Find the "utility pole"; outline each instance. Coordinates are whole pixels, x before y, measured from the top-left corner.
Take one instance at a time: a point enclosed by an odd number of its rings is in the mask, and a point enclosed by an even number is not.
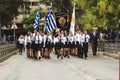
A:
[[[0,45],[2,42],[2,35],[1,34],[2,34],[1,30],[2,32],[1,20],[1,15],[0,13]]]

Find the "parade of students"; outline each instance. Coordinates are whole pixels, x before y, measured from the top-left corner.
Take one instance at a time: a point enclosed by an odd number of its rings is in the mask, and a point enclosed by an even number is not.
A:
[[[93,32],[89,35],[87,31],[87,30],[82,31],[80,30],[75,31],[75,32],[73,35],[72,32],[65,30],[60,30],[56,32],[55,33],[54,35],[51,33],[44,32],[40,30],[38,32],[36,29],[32,32],[28,31],[26,37],[25,35],[25,39],[23,35],[20,35],[19,40],[18,38],[19,46],[19,52],[21,55],[23,51],[22,51],[24,46],[26,46],[27,51],[26,53],[28,58],[38,59],[37,60],[44,58],[46,59],[50,59],[51,58],[51,54],[55,53],[55,54],[58,60],[59,59],[70,58],[70,56],[81,58],[87,59],[88,55],[89,44],[89,40],[92,44],[92,51],[94,56],[96,55],[97,49],[97,42],[99,38],[99,36],[97,32],[93,28]]]

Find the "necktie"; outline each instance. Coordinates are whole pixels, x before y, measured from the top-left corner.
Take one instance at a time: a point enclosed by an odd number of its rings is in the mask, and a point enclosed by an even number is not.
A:
[[[85,44],[86,42],[86,34],[85,36]]]

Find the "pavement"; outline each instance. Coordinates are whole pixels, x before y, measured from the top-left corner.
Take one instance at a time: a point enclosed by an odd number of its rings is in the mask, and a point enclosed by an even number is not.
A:
[[[116,59],[120,59],[120,52],[115,53],[111,52],[99,51],[98,52],[98,53],[103,55],[106,56]]]
[[[66,58],[62,59],[64,60],[58,59],[57,60],[56,55],[52,54],[51,55],[51,59],[46,59],[36,60],[27,58],[25,53],[22,54],[24,55],[15,55],[10,58],[7,60],[1,63],[0,64],[0,80],[119,80],[119,61],[120,60],[116,59],[101,55],[93,56],[89,50],[89,56],[87,60],[83,59],[78,59],[80,58],[70,56],[70,59]]]

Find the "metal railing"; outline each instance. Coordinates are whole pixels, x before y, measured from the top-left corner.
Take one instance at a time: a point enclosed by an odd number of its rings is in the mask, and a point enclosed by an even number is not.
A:
[[[116,53],[116,55],[119,51],[120,53],[120,40],[110,41],[112,40],[107,40],[105,41],[99,41],[98,44],[98,51],[103,51],[112,53]]]
[[[13,50],[14,52],[17,48],[16,49],[16,44],[3,44],[5,45],[0,45],[0,57],[4,56],[12,52]]]

